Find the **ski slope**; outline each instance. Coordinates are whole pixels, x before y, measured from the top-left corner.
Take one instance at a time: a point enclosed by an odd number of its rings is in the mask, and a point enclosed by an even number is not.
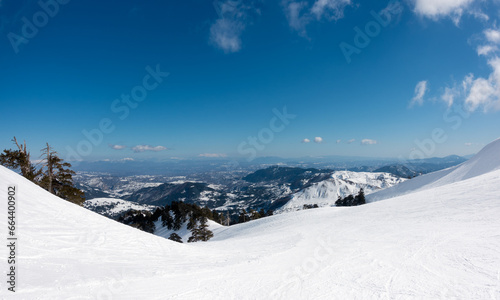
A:
[[[5,283],[1,285],[0,299],[500,299],[500,164],[498,158],[500,147],[497,140],[467,164],[432,175],[434,180],[415,182],[405,190],[393,189],[406,194],[359,207],[314,209],[279,215],[233,226],[214,229],[215,238],[205,243],[181,244],[139,231],[57,198],[11,171],[0,166],[0,195],[6,199],[8,184],[15,183],[18,189],[19,252],[18,259],[19,275],[16,295],[6,291]],[[1,273],[5,279],[7,250],[4,246],[0,250]],[[0,220],[7,220],[5,207],[0,207]],[[6,236],[6,226],[2,226],[2,236]]]

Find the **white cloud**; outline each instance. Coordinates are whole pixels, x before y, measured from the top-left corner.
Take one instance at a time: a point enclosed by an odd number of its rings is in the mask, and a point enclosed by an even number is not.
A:
[[[498,49],[496,46],[490,45],[489,45],[478,46],[477,51],[478,55],[488,56],[490,54],[498,51]]]
[[[338,144],[340,144],[342,141],[343,140],[339,139],[335,142]]]
[[[467,109],[471,112],[475,111],[480,107],[482,107],[484,112],[495,110],[500,110],[500,58],[496,57],[489,60],[488,63],[493,70],[487,79],[481,77],[474,79],[472,75],[466,77],[463,82],[464,89],[466,94],[465,103]]]
[[[418,105],[422,105],[424,100],[424,97],[428,89],[427,88],[428,81],[421,81],[416,85],[415,90],[415,94],[413,98],[410,103],[410,107],[412,107],[416,104]]]
[[[465,146],[469,147],[473,145],[472,143],[465,143]]]
[[[484,34],[487,40],[488,41],[495,44],[500,44],[500,31],[495,29],[488,29],[484,31]]]
[[[212,43],[222,50],[227,53],[232,53],[240,51],[242,42],[240,36],[244,29],[244,25],[240,22],[232,20],[223,19],[219,19],[212,26],[210,30],[210,39]]]
[[[460,94],[456,87],[451,88],[447,87],[446,87],[444,92],[441,98],[447,105],[449,107],[450,107],[454,104],[455,98],[459,96]]]
[[[109,147],[115,150],[122,150],[128,147],[124,145],[114,145],[110,144]]]
[[[373,145],[378,144],[378,141],[370,139],[363,139],[361,142],[362,145]]]
[[[244,5],[242,0],[237,1],[226,0],[224,1],[216,1],[214,5],[219,17],[211,26],[210,31],[210,42],[215,46],[227,53],[232,53],[240,51],[242,47],[242,43],[241,36],[246,28],[251,15],[261,13],[252,5]]]
[[[351,139],[346,142],[349,144],[351,144],[355,142],[357,140],[353,139]]]
[[[121,161],[134,161],[134,159],[132,158],[125,158],[121,159]]]
[[[315,143],[322,143],[323,142],[323,138],[321,137],[315,137],[314,140]]]
[[[344,17],[344,11],[345,7],[351,4],[351,0],[317,0],[312,7],[311,11],[316,17],[319,20],[325,17],[330,20],[336,20],[340,19]]]
[[[306,138],[307,139],[303,139],[302,142],[303,143],[310,143],[310,140]]]
[[[415,8],[414,9],[417,14],[436,20],[442,17],[450,16],[457,26],[464,11],[476,0],[414,0],[415,4]],[[476,12],[472,15],[481,15],[481,13]]]
[[[304,37],[307,37],[306,26],[314,20],[314,19],[319,20],[325,19],[329,21],[336,21],[344,17],[344,11],[347,6],[352,5],[352,0],[315,0],[311,7],[307,1],[283,0],[282,3],[283,8],[290,27]]]
[[[302,36],[306,36],[306,32],[305,28],[311,20],[311,15],[307,11],[308,2],[290,2],[286,0],[283,3],[286,18],[287,18],[289,25],[292,29],[296,31]]]
[[[489,59],[487,63],[491,66],[492,71],[488,77],[479,77],[475,78],[473,74],[469,74],[462,80],[461,87],[446,88],[441,98],[446,104],[450,107],[459,100],[463,103],[465,109],[469,112],[473,112],[482,109],[484,113],[500,110],[500,58],[494,57]]]
[[[222,158],[227,157],[227,155],[222,153],[202,153],[204,154],[199,154],[199,157],[212,158]]]
[[[148,151],[157,152],[167,150],[167,148],[163,146],[159,146],[141,145],[137,145],[132,148],[133,151],[137,153]]]

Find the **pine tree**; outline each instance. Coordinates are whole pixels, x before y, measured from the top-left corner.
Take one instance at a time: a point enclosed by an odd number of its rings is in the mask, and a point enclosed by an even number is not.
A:
[[[192,236],[188,238],[188,243],[192,242],[203,241],[207,241],[211,238],[213,237],[213,232],[208,229],[207,218],[203,217],[200,222],[200,225],[199,225],[193,229],[192,230]]]
[[[250,211],[250,220],[256,220],[262,217],[261,216],[259,213],[259,212],[256,211],[252,209]]]
[[[342,206],[344,205],[342,197],[339,195],[337,201],[335,203],[336,206]]]
[[[364,195],[364,190],[365,189],[361,188],[359,193],[357,197],[358,197],[358,205],[361,205],[366,204],[365,193]]]
[[[84,193],[74,186],[73,179],[75,172],[70,169],[71,164],[62,160],[58,155],[57,152],[53,151],[47,142],[47,147],[42,150],[45,156],[44,163],[45,171],[40,181],[40,186],[46,189],[50,192],[70,202],[77,204],[81,206],[85,200]]]
[[[167,229],[171,230],[174,226],[174,221],[170,213],[170,210],[168,206],[162,211],[162,216],[161,214],[162,220],[162,225],[167,227]]]
[[[46,174],[45,172],[47,179],[47,189],[50,193],[54,194],[53,186],[54,176],[54,160],[55,162],[54,156],[58,154],[54,151],[52,151],[48,143],[46,143],[47,147],[41,150],[44,152],[45,156],[45,161],[44,165],[47,169]]]
[[[243,223],[249,221],[249,217],[247,215],[247,211],[244,209],[242,209],[238,218],[238,223]]]
[[[30,153],[27,149],[26,142],[22,145],[20,145],[15,136],[12,140],[16,146],[17,146],[18,150],[6,149],[0,155],[0,164],[4,165],[4,166],[15,170],[19,170],[22,176],[33,182],[37,183],[40,175],[41,175],[41,171],[36,168],[36,166],[31,163],[30,157]]]
[[[168,239],[176,242],[183,243],[182,239],[178,234],[174,232],[174,233],[171,234]]]

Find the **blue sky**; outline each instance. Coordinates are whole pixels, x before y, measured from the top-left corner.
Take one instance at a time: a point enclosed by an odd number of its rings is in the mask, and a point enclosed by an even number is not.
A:
[[[499,7],[494,1],[453,0],[365,1],[360,0],[260,1],[203,1],[197,0],[150,2],[128,0],[111,2],[54,0],[50,1],[1,0],[0,85],[2,112],[0,138],[0,148],[12,148],[10,138],[25,139],[34,154],[48,141],[66,158],[90,160],[111,159],[162,159],[195,157],[308,156],[343,155],[414,158],[454,154],[465,155],[477,152],[481,147],[500,136],[500,61],[497,56],[500,44]],[[120,99],[132,94],[130,104]]]

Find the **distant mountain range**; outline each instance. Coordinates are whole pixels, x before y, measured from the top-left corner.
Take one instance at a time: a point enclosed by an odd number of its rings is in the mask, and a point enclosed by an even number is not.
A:
[[[175,200],[199,205],[222,211],[228,210],[231,214],[236,215],[242,210],[256,209],[275,210],[277,213],[301,209],[305,205],[316,204],[320,206],[333,205],[338,196],[345,197],[359,192],[362,187],[367,194],[399,184],[406,179],[459,164],[467,159],[457,156],[410,161],[404,164],[391,164],[380,166],[371,166],[355,167],[348,170],[305,168],[286,166],[272,166],[254,171],[217,171],[186,176],[141,175],[120,177],[106,174],[80,173],[75,178],[80,188],[84,190],[88,199],[97,198],[116,198],[140,205],[155,207],[170,204]],[[115,208],[104,205],[86,206],[90,209],[108,216],[116,217],[116,213],[106,212]],[[122,203],[119,207],[128,207]]]

